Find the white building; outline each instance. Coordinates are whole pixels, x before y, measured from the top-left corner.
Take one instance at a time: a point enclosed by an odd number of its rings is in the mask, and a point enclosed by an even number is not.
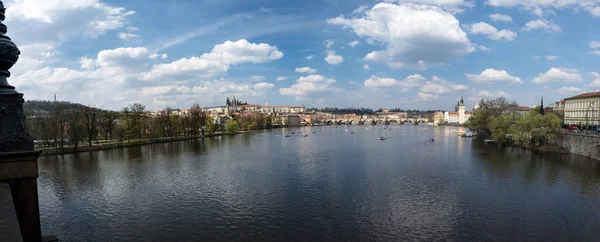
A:
[[[444,112],[444,123],[455,124],[463,124],[471,117],[472,113],[472,112],[465,111],[464,98],[463,100],[462,96],[460,100],[455,107],[455,111],[453,112]],[[434,122],[438,122],[440,121],[434,119]]]
[[[579,126],[580,128],[587,129],[597,130],[600,124],[600,92],[592,92],[590,93],[585,93],[564,99],[565,102],[564,107],[565,114],[564,121],[564,125],[570,125]]]

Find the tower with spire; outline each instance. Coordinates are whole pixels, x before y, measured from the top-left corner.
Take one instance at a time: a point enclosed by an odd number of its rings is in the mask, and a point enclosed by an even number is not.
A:
[[[455,106],[455,111],[458,112],[459,116],[459,123],[461,124],[465,122],[466,122],[467,119],[465,113],[465,109],[464,100],[462,96],[461,96],[460,100],[457,103],[456,108]]]
[[[540,114],[543,115],[545,114],[543,99],[543,97],[542,95],[541,99]]]

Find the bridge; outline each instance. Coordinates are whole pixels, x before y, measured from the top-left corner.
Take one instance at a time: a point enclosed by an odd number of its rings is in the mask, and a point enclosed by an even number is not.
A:
[[[348,118],[340,117],[332,117],[325,119],[320,120],[316,120],[314,123],[330,125],[374,125],[383,124],[387,125],[394,124],[414,124],[416,125],[429,122],[429,119],[425,118],[412,118],[408,117],[402,118],[392,118],[386,117],[376,116],[365,118],[357,116],[357,117]]]

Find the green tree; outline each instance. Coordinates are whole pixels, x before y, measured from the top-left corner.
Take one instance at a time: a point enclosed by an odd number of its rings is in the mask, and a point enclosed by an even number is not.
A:
[[[213,133],[216,131],[215,118],[211,116],[207,116],[206,119],[203,131],[203,136],[204,134],[204,130],[206,130],[206,132]]]
[[[253,130],[257,128],[257,126],[256,121],[255,123],[254,121],[250,123],[247,127],[249,130]]]
[[[225,128],[227,132],[231,133],[235,133],[236,132],[240,129],[237,121],[233,120],[227,120],[225,124]]]

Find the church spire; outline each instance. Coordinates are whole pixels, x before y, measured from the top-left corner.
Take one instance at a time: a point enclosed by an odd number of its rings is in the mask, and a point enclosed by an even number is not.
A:
[[[541,99],[540,114],[543,115],[545,114],[544,108],[543,97],[543,95]]]

